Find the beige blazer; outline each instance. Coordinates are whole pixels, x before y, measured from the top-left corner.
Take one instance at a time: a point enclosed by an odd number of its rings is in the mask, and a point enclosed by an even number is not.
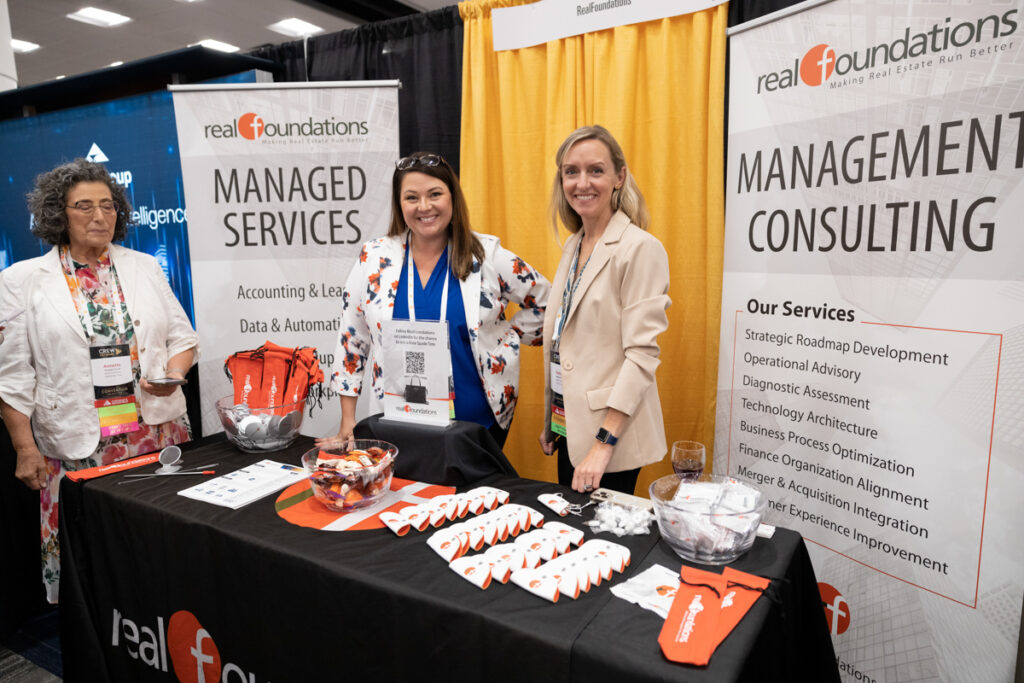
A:
[[[630,222],[625,213],[616,212],[593,251],[578,286],[560,338],[560,362],[562,370],[569,458],[575,467],[588,455],[608,408],[614,408],[630,416],[606,471],[613,472],[634,469],[663,459],[667,449],[661,408],[655,376],[659,361],[658,335],[667,329],[669,270],[667,252],[657,239]],[[546,426],[550,430],[550,370],[551,342],[558,310],[576,245],[583,235],[580,231],[567,240],[554,280],[544,322],[545,393]]]

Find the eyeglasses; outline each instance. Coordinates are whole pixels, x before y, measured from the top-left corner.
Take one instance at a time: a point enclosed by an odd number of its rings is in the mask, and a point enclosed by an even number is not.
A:
[[[88,215],[92,215],[98,207],[103,214],[111,215],[116,213],[119,207],[116,202],[109,200],[102,201],[95,205],[92,201],[79,201],[72,205],[66,205],[66,208],[70,208],[80,213]]]
[[[396,166],[397,170],[407,170],[414,167],[419,166],[433,167],[441,165],[443,160],[439,155],[433,154],[423,154],[423,155],[403,157],[396,162]]]

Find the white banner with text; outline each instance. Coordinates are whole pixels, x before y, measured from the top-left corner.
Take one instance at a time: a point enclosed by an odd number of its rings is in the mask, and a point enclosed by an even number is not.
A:
[[[767,522],[799,530],[808,543],[844,681],[1005,681],[1013,679],[1024,591],[1024,497],[1024,235],[1019,222],[1024,213],[1024,13],[1018,3],[887,3],[880,0],[834,0],[731,35],[731,54],[725,254],[714,470],[756,481],[772,498]]]
[[[213,403],[233,390],[223,370],[225,358],[237,351],[255,349],[268,340],[287,347],[315,346],[323,370],[329,374],[339,330],[343,283],[364,242],[385,234],[390,214],[391,177],[398,154],[398,110],[397,81],[229,86],[172,86],[189,226],[189,236],[196,325],[203,354],[199,365],[204,435],[221,430]],[[309,392],[302,432],[319,437],[335,433],[340,422],[340,403],[326,381]]]

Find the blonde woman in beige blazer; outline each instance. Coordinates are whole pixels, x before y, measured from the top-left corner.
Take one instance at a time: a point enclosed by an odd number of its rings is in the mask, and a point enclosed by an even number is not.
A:
[[[557,171],[552,191],[551,208],[555,228],[559,219],[574,234],[567,240],[552,286],[552,296],[546,312],[544,326],[545,384],[545,427],[539,438],[545,454],[558,453],[559,482],[583,493],[602,487],[633,493],[641,466],[662,460],[667,450],[663,420],[655,375],[659,360],[658,336],[667,329],[669,271],[666,251],[658,240],[645,231],[650,218],[642,195],[626,166],[621,147],[604,127],[592,126],[576,129],[561,145],[556,155]]]

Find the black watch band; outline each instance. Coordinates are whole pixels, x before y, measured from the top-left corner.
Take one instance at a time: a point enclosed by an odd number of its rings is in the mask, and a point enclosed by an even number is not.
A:
[[[595,438],[599,441],[608,445],[614,446],[619,438],[612,434],[606,428],[600,428],[597,433]]]

